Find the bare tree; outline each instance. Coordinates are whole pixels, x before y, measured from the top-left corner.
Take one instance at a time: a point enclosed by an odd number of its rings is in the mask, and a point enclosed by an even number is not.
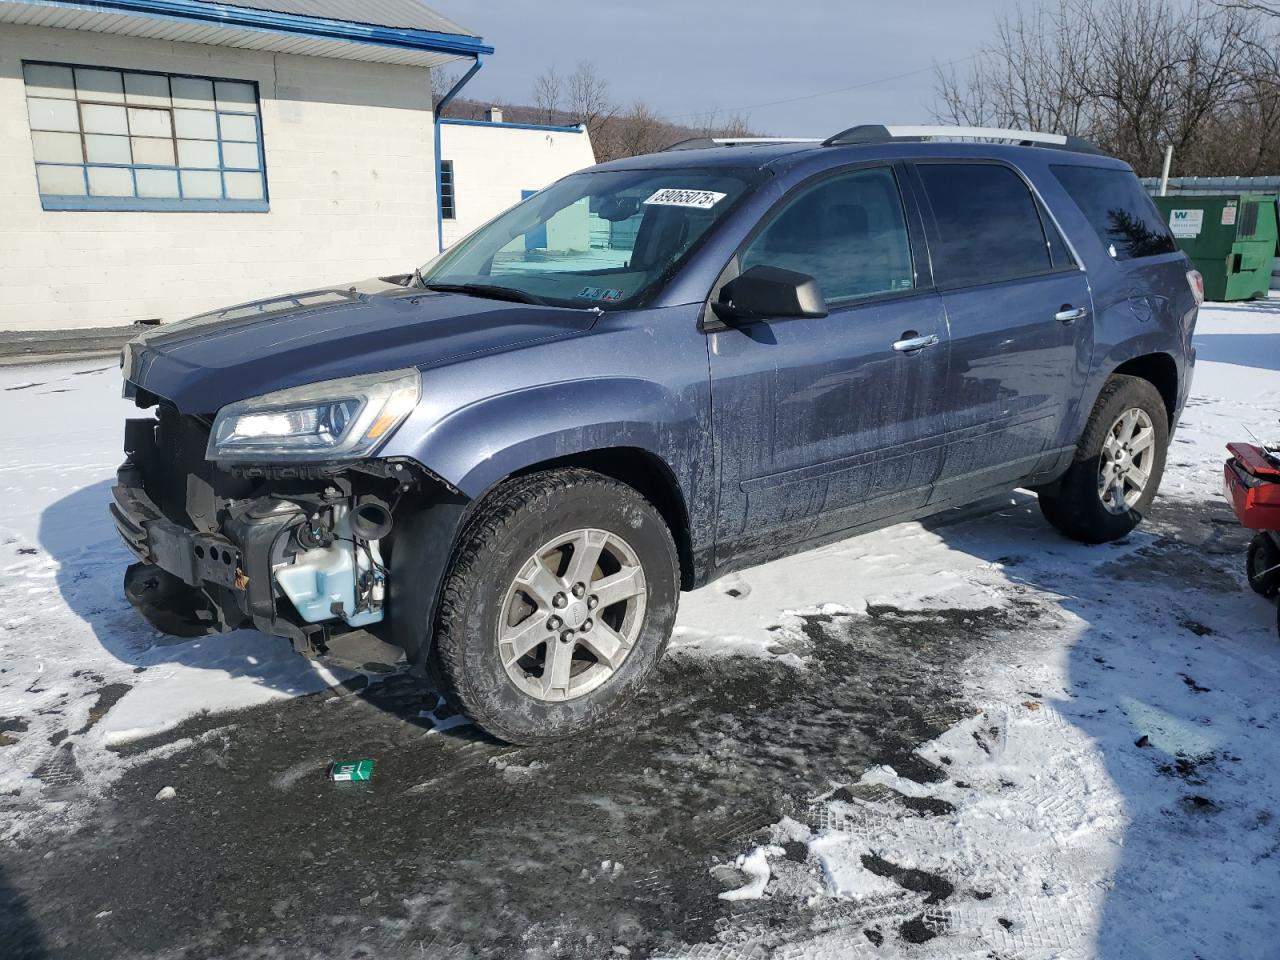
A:
[[[741,111],[724,115],[717,109],[711,108],[691,116],[691,121],[687,129],[694,136],[709,138],[725,138],[748,137],[755,135],[749,116]]]
[[[616,143],[620,156],[634,156],[656,152],[670,144],[670,125],[664,122],[651,107],[638,99],[633,105],[616,118]]]
[[[437,108],[440,102],[458,80],[458,74],[447,71],[442,67],[434,67],[429,70],[433,111]]]
[[[1266,0],[1214,0],[1215,5],[1222,8],[1239,10],[1249,13],[1258,13],[1270,16],[1280,17],[1280,2],[1266,2]]]
[[[1078,136],[1087,124],[1088,95],[1086,91],[1087,68],[1097,43],[1097,31],[1091,17],[1081,15],[1082,4],[1076,0],[1065,0],[1053,9],[1039,8],[1029,14],[1020,9],[1012,16],[997,18],[995,42],[974,59],[962,78],[954,68],[935,67],[938,104],[933,111],[936,119],[964,125],[1025,127]]]
[[[583,61],[579,63],[566,82],[567,111],[573,122],[584,124],[595,146],[597,157],[605,156],[610,158],[614,155],[607,147],[606,129],[620,109],[609,98],[608,84],[591,61]]]
[[[1178,8],[1162,0],[1119,0],[1107,8],[1106,28],[1099,31],[1096,67],[1087,85],[1099,111],[1095,132],[1100,144],[1129,160],[1137,168],[1152,174],[1158,167],[1164,146],[1171,145],[1184,162],[1193,158],[1208,117],[1222,113],[1232,102],[1242,78],[1244,46],[1241,42],[1243,19],[1238,11]]]
[[[752,137],[756,134],[748,114],[739,111],[729,114],[722,125],[717,129],[716,136],[729,138],[740,137]]]
[[[1252,43],[1248,47],[1248,62],[1242,87],[1230,108],[1211,117],[1205,123],[1201,146],[1207,168],[1242,175],[1274,174],[1280,167],[1280,46]]]
[[[690,127],[696,136],[707,138],[714,137],[719,126],[719,110],[710,108],[690,115]]]
[[[536,78],[534,85],[534,104],[541,115],[541,123],[552,124],[556,122],[560,114],[564,92],[564,83],[552,66]]]
[[[1188,6],[1173,0],[1059,0],[1055,5],[998,19],[994,40],[965,71],[937,68],[935,117],[960,124],[1022,127],[1087,136],[1143,173],[1157,172],[1165,146],[1173,145],[1181,171],[1211,172],[1231,163],[1221,150],[1224,138],[1239,147],[1244,125],[1259,133],[1273,117],[1269,112],[1275,75],[1263,54],[1270,53],[1274,64],[1275,38],[1260,26],[1260,14],[1243,9],[1246,4]],[[1250,150],[1258,164],[1267,151]]]

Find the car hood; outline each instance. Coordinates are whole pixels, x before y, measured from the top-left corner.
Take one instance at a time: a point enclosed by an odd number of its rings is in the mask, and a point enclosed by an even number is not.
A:
[[[122,361],[127,396],[141,390],[172,402],[183,413],[209,414],[234,401],[308,383],[413,366],[424,368],[479,354],[505,350],[537,341],[572,336],[590,328],[598,316],[595,311],[521,304],[410,288],[381,279],[256,301],[150,329],[127,344]]]

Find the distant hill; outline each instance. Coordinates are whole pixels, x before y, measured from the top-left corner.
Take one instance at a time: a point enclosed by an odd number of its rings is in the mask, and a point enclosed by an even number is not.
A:
[[[605,108],[597,115],[586,120],[597,162],[655,152],[683,140],[698,137],[738,137],[755,135],[745,117],[724,118],[710,112],[700,123],[680,124],[665,120],[641,102],[627,108]],[[458,97],[446,109],[443,116],[465,119],[484,120],[490,107],[501,109],[504,122],[545,124],[571,126],[583,122],[581,117],[567,110],[547,110],[533,105],[467,99]]]

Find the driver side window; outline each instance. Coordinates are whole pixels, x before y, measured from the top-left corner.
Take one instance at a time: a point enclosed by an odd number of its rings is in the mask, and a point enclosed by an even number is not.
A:
[[[826,178],[802,190],[779,211],[741,256],[741,271],[761,264],[809,274],[816,280],[828,304],[896,291],[911,290],[914,284],[910,244],[898,185],[892,169],[883,167],[851,171]]]

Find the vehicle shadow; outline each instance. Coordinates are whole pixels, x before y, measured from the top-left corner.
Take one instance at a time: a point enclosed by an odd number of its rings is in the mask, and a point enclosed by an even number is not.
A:
[[[9,960],[43,960],[48,954],[38,927],[28,911],[24,896],[8,882],[4,869],[0,866],[0,955]]]
[[[1225,363],[1268,370],[1280,370],[1280,330],[1275,333],[1247,333],[1201,334],[1196,337],[1197,359]]]
[[[1109,784],[1087,784],[1091,792],[1119,794],[1124,823],[1111,876],[1093,864],[1106,889],[1091,955],[1103,960],[1184,957],[1272,958],[1280,918],[1280,794],[1274,772],[1280,765],[1273,692],[1280,679],[1280,648],[1274,635],[1275,609],[1243,586],[1243,557],[1249,537],[1221,501],[1158,500],[1141,528],[1120,544],[1089,547],[1066,541],[1043,522],[1033,498],[1025,494],[1002,511],[999,524],[980,521],[937,530],[950,547],[1000,565],[1011,583],[1054,595],[1074,635],[1068,651],[1065,691],[1043,691],[1058,713],[1101,754]],[[1049,853],[1062,861],[1062,884],[1073,884],[1070,844]],[[1079,830],[1109,829],[1084,822]]]

